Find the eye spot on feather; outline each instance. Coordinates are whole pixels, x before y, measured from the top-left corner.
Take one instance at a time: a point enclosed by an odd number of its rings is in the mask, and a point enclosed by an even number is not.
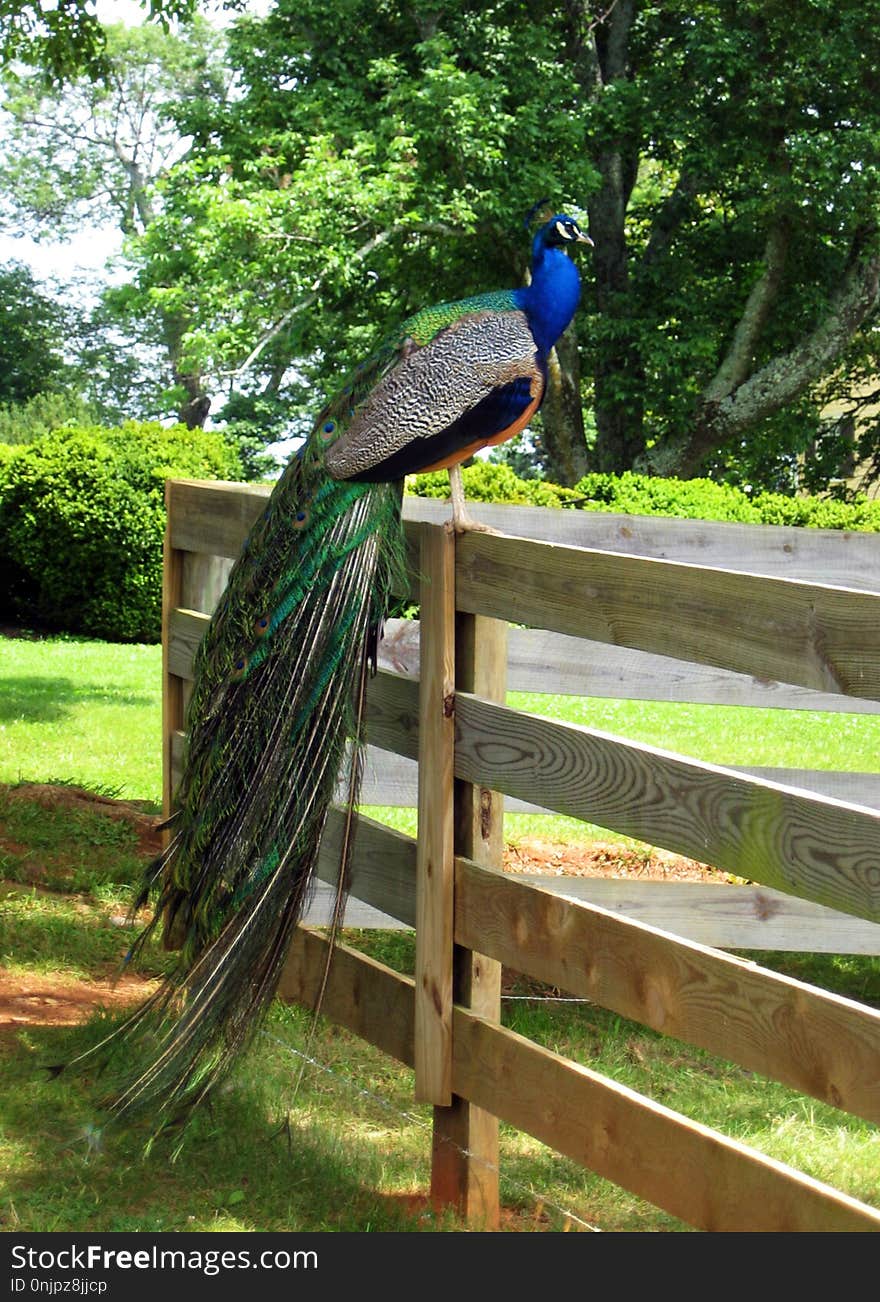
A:
[[[270,618],[264,615],[260,617],[255,621],[254,628],[255,633],[259,637],[265,636],[269,629]]]
[[[245,656],[241,656],[234,662],[232,675],[233,681],[238,681],[242,679],[247,671],[248,663],[248,658]]]
[[[322,439],[327,440],[335,434],[337,427],[337,423],[332,420],[328,420],[323,423],[320,431]]]
[[[308,510],[300,510],[294,515],[293,526],[296,529],[303,529],[309,521],[309,514]]]

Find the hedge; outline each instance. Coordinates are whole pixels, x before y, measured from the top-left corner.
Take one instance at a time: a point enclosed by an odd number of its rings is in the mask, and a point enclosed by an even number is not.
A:
[[[880,501],[869,501],[862,495],[850,504],[818,497],[790,497],[777,493],[763,492],[751,495],[740,489],[704,479],[683,480],[654,478],[627,472],[618,476],[598,473],[586,475],[572,490],[537,480],[520,480],[508,466],[479,461],[462,470],[466,494],[473,501],[491,501],[643,515],[825,528],[858,531],[880,531]],[[419,497],[449,497],[448,479],[445,470],[408,478],[407,491]]]
[[[162,544],[164,529],[164,480],[170,477],[239,479],[242,470],[238,457],[219,434],[149,423],[128,422],[117,430],[88,426],[58,428],[33,444],[4,448],[0,460],[0,586],[5,616],[19,622],[116,641],[155,642],[161,635]]]

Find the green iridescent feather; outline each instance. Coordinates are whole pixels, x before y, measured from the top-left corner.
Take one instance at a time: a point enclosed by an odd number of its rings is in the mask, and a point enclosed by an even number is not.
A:
[[[403,560],[400,484],[361,485],[331,480],[322,469],[325,441],[320,422],[303,453],[287,466],[231,574],[195,661],[195,688],[188,711],[189,738],[169,849],[153,864],[133,910],[154,898],[154,918],[131,949],[135,957],[161,920],[180,947],[175,968],[125,1028],[125,1040],[139,1043],[148,1061],[132,1079],[114,1083],[114,1112],[149,1109],[160,1123],[197,1103],[245,1048],[273,996],[292,931],[306,903],[327,811],[343,768],[347,738],[359,734],[358,707],[371,631],[383,619],[391,587]]]

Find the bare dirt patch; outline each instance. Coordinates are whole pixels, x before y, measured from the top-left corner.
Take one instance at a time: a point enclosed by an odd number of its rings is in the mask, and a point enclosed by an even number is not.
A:
[[[0,968],[0,1037],[33,1026],[63,1026],[77,1024],[85,1020],[98,1009],[117,1010],[142,1000],[156,984],[134,975],[121,977],[117,982],[110,980],[87,981],[46,976],[19,977]]]
[[[533,840],[526,840],[506,848],[504,871],[519,874],[614,878],[668,881],[716,882],[734,882],[735,878],[698,861],[655,848],[631,849],[619,843],[609,842],[594,842],[581,845]]]
[[[8,1045],[22,1028],[71,1025],[84,1021],[97,1009],[118,1010],[139,1002],[155,987],[155,982],[134,972],[117,977],[113,970],[87,981],[59,973],[14,973],[0,965],[0,1045]],[[21,802],[49,811],[83,812],[130,825],[136,835],[136,855],[146,863],[161,849],[160,817],[135,803],[112,798],[73,785],[25,784],[3,790],[9,804]],[[0,899],[12,892],[33,891],[42,896],[58,895],[43,885],[50,864],[34,859],[34,851],[11,836],[0,814],[0,854],[18,861],[19,881],[0,880]],[[61,846],[51,852],[54,874],[64,871],[64,852]],[[84,898],[74,905],[86,915],[92,911]],[[121,926],[126,920],[122,915],[111,920]],[[79,897],[68,895],[64,898],[77,902]]]
[[[0,966],[0,1040],[5,1040],[24,1027],[72,1025],[84,1020],[99,1008],[120,1009],[140,1001],[155,987],[153,982],[132,972],[116,980],[110,977],[86,981],[51,975],[13,974]],[[660,850],[637,851],[609,841],[577,845],[530,839],[507,847],[504,868],[514,874],[536,874],[694,881],[728,881],[732,878],[695,861]],[[147,861],[161,849],[160,817],[136,804],[66,785],[28,784],[6,790],[8,800],[29,802],[45,809],[83,811],[127,822],[136,832],[139,854]],[[8,836],[0,816],[0,851],[17,856],[27,851]],[[41,891],[39,866],[28,871],[26,888]],[[0,882],[0,898],[6,891],[23,889],[20,884]]]

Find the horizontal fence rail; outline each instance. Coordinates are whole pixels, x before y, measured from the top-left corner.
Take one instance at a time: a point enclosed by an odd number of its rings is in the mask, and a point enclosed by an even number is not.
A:
[[[634,556],[681,561],[693,564],[880,592],[879,538],[877,534],[832,530],[655,517],[573,509],[527,508],[479,502],[473,509],[480,520],[503,534],[582,548],[595,548]],[[449,516],[448,502],[415,497],[405,498],[404,518],[413,523],[442,524]]]
[[[874,1123],[880,1122],[880,1012],[779,975],[710,946],[827,948],[831,952],[880,952],[880,782],[877,775],[780,770],[746,772],[510,709],[494,657],[505,656],[508,690],[625,695],[629,663],[643,698],[875,713],[880,707],[880,539],[871,536],[556,512],[485,510],[485,521],[521,538],[470,533],[458,539],[421,524],[447,514],[443,504],[406,500],[411,592],[426,612],[425,646],[411,622],[388,622],[380,672],[369,685],[367,715],[371,744],[363,793],[378,803],[413,802],[416,761],[421,774],[419,840],[359,816],[350,887],[366,916],[417,929],[416,981],[340,946],[327,975],[325,940],[300,927],[282,980],[281,995],[309,1004],[323,988],[322,1011],[415,1069],[417,1095],[436,1104],[432,1192],[476,1221],[497,1224],[497,1185],[484,1174],[497,1160],[497,1119],[506,1120],[698,1228],[713,1230],[880,1230],[880,1212],[499,1026],[501,963]],[[182,481],[169,484],[164,613],[166,800],[170,800],[185,741],[182,729],[194,654],[229,566],[266,498],[261,490]],[[522,808],[554,809],[713,865],[752,882],[743,886],[527,877],[499,870],[495,791]],[[333,887],[338,870],[345,815],[331,809],[317,867],[321,881]],[[509,623],[536,627],[510,629],[509,656],[492,631]]]
[[[564,547],[473,532],[461,538],[456,569],[456,597],[459,609],[660,654],[666,654],[814,689],[880,699],[880,594],[842,587],[824,587],[801,580],[774,578],[682,563]]]
[[[455,863],[456,944],[483,952],[548,984],[593,1001],[621,1015],[774,1078],[837,1107],[880,1123],[880,1012],[698,944],[582,901],[575,903],[504,873],[490,873],[459,856]],[[413,839],[361,818],[351,887],[359,898],[412,924],[415,920],[416,844]],[[330,881],[335,877],[344,821],[340,811],[331,821],[329,844],[318,871]],[[553,941],[563,931],[564,946]]]
[[[453,1089],[561,1152],[696,1227],[709,1231],[862,1232],[880,1229],[880,1212],[640,1095],[610,1079],[551,1052],[456,1005],[453,1018]],[[337,945],[322,998],[323,1013],[409,1066],[415,1062],[414,981],[355,951]],[[326,963],[326,940],[300,929],[282,979],[281,996],[311,1006],[317,997]]]

